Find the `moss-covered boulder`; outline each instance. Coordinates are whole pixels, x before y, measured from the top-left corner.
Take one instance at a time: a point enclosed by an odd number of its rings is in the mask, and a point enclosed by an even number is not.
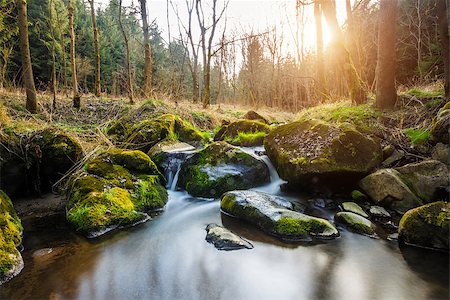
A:
[[[399,225],[399,241],[403,243],[422,247],[436,249],[449,252],[450,220],[450,203],[441,201],[424,205],[408,211],[402,218]]]
[[[362,190],[371,198],[374,203],[388,207],[400,213],[404,213],[410,209],[422,205],[423,201],[418,197],[402,179],[400,173],[393,169],[381,169],[367,176],[360,181],[359,184]]]
[[[40,177],[39,178],[41,186],[40,187],[42,191],[46,191],[50,190],[52,185],[56,182],[71,168],[83,157],[83,151],[81,145],[74,138],[59,130],[52,128],[48,128],[34,133],[31,139],[31,142],[39,146],[40,156],[35,163],[39,164],[38,169],[40,173]]]
[[[311,237],[329,239],[333,238],[339,235],[337,229],[330,223],[327,220],[306,215],[292,210],[292,204],[282,198],[260,192],[252,191],[232,191],[224,194],[221,199],[221,207],[222,211],[232,216],[246,221],[257,226],[267,233],[275,236],[283,240],[292,241],[309,240]]]
[[[283,125],[271,131],[265,139],[264,144],[267,154],[277,170],[281,178],[287,181],[290,187],[314,189],[318,187],[328,186],[333,189],[351,186],[380,163],[382,159],[382,151],[379,141],[357,131],[351,126],[339,126],[316,120],[306,120]]]
[[[216,134],[214,138],[215,141],[225,141],[231,144],[238,146],[246,146],[248,147],[253,146],[262,145],[265,137],[270,131],[270,127],[265,123],[259,121],[251,120],[240,120],[235,122],[228,124],[223,125]]]
[[[432,126],[431,130],[432,138],[435,142],[439,142],[447,144],[450,142],[449,138],[450,116],[450,102],[447,102],[439,111],[437,115],[433,120]]]
[[[374,225],[371,221],[358,214],[351,212],[340,212],[335,215],[335,223],[342,225],[351,231],[362,234],[371,235],[375,235]]]
[[[21,232],[22,234],[22,226],[20,220],[16,214],[12,203],[9,197],[4,192],[0,190],[0,285],[5,282],[8,281],[15,276],[20,273],[24,265],[22,257],[17,248],[21,245],[22,241]]]
[[[395,169],[399,172],[402,179],[415,193],[419,197],[426,202],[430,202],[441,197],[443,195],[448,197],[448,191],[446,191],[449,185],[449,166],[443,163],[435,160],[428,160],[405,165]]]
[[[242,116],[242,119],[258,121],[262,123],[269,124],[269,121],[264,117],[258,113],[252,110],[251,110],[246,113],[246,114]]]
[[[183,165],[180,171],[179,178],[179,185],[194,196],[213,198],[219,197],[225,192],[237,189],[248,189],[269,182],[270,178],[268,167],[263,161],[244,152],[238,148],[230,145],[225,142],[215,142],[188,158]]]
[[[145,120],[141,122],[131,129],[126,136],[124,146],[131,149],[141,150],[145,152],[149,151],[154,145],[163,140],[167,139],[176,140],[196,145],[201,145],[208,141],[208,137],[206,137],[197,129],[193,125],[177,116],[170,114],[165,114],[156,118]]]
[[[76,230],[89,237],[95,237],[107,232],[116,228],[133,225],[145,221],[149,218],[146,212],[162,208],[167,201],[167,192],[164,187],[165,179],[150,158],[144,153],[140,151],[114,149],[102,154],[88,162],[81,171],[73,174],[69,182],[69,190],[68,194],[69,202],[67,208],[67,218]]]

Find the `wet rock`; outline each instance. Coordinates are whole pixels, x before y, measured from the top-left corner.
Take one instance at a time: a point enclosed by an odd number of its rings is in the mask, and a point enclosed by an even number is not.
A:
[[[320,208],[324,208],[331,209],[336,207],[336,205],[333,200],[330,199],[316,198],[317,199],[313,199],[309,200],[314,206]]]
[[[362,234],[371,235],[375,234],[374,228],[375,228],[371,221],[357,214],[350,212],[340,212],[335,215],[335,223],[342,225],[351,231]]]
[[[219,197],[225,192],[237,189],[247,189],[261,185],[270,181],[269,171],[267,165],[261,160],[251,155],[244,152],[238,148],[230,145],[225,142],[215,142],[188,158],[183,165],[180,171],[179,178],[179,186],[184,188],[189,193],[194,196],[209,198],[214,198]]]
[[[403,213],[412,208],[422,205],[422,200],[414,194],[406,184],[402,180],[399,172],[393,169],[381,169],[363,178],[359,183],[360,186],[366,193],[376,204],[380,204],[388,207],[401,213]]]
[[[382,166],[386,168],[386,167],[390,167],[394,166],[397,162],[401,161],[405,156],[405,152],[402,150],[394,150],[394,152],[386,159],[382,162]]]
[[[117,228],[141,223],[149,219],[147,211],[161,209],[167,201],[167,191],[163,186],[165,182],[164,178],[155,165],[147,155],[140,151],[112,149],[86,163],[84,169],[72,175],[69,181],[69,186],[67,212],[67,220],[76,230],[89,237],[95,237]]]
[[[344,125],[338,126],[315,120],[293,122],[289,124],[280,126],[269,133],[265,140],[264,144],[267,154],[277,170],[281,178],[287,181],[291,187],[309,189],[323,190],[323,186],[333,189],[340,189],[351,187],[361,178],[375,167],[381,163],[382,157],[382,151],[379,141],[371,138],[366,134],[362,134],[352,127]]]
[[[368,198],[365,194],[358,190],[353,190],[351,193],[351,197],[354,201],[359,202],[363,202],[367,200],[368,200]]]
[[[450,160],[449,159],[450,155],[450,151],[449,146],[442,143],[437,143],[433,149],[432,152],[432,158],[435,160],[439,161],[448,165],[450,164]]]
[[[289,241],[310,240],[311,237],[328,239],[333,238],[339,235],[337,229],[330,223],[324,219],[309,216],[292,210],[292,204],[282,198],[260,192],[252,191],[234,191],[223,194],[221,201],[221,210],[232,216],[246,221],[257,226],[267,233],[275,236],[283,240]]]
[[[344,211],[352,212],[356,214],[360,215],[366,218],[368,218],[368,216],[361,207],[357,204],[353,202],[343,202],[341,205]]]
[[[262,145],[265,137],[270,131],[270,127],[266,124],[258,121],[246,120],[240,120],[229,124],[222,126],[217,133],[214,138],[215,141],[225,141],[231,144],[238,146],[246,146],[246,147]]]
[[[268,120],[262,116],[258,113],[252,110],[248,111],[242,118],[248,120],[253,120],[258,121],[262,123],[269,124]]]
[[[23,260],[18,248],[22,242],[22,238],[21,234],[23,229],[20,220],[17,216],[12,203],[9,197],[4,192],[0,190],[0,285],[8,281],[20,273],[24,266]]]
[[[393,234],[389,234],[387,238],[389,241],[398,241],[398,235],[399,237],[398,233],[391,233]]]
[[[207,233],[206,237],[206,241],[212,244],[219,250],[227,250],[225,251],[244,249],[253,249],[253,245],[246,240],[242,238],[225,228],[216,224],[208,224],[206,228]]]
[[[387,210],[380,206],[371,206],[369,210],[369,214],[373,217],[380,218],[390,218],[391,216],[389,212]]]
[[[383,160],[385,160],[393,154],[395,150],[395,147],[392,145],[388,145],[382,148],[384,149],[382,151],[383,155]]]
[[[428,160],[416,163],[411,163],[395,169],[400,173],[400,176],[404,182],[411,186],[416,195],[426,202],[431,202],[439,196],[444,193],[445,189],[449,184],[449,171],[448,166],[441,162],[433,160]]]
[[[432,138],[435,142],[440,142],[445,144],[449,144],[449,138],[450,116],[450,102],[447,102],[439,111],[437,115],[433,120],[433,122],[431,130]]]
[[[399,225],[399,241],[406,244],[445,251],[449,252],[450,203],[441,201],[424,205],[408,211],[402,218]]]

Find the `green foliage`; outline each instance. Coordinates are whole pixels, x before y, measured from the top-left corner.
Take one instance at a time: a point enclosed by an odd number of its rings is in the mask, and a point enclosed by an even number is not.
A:
[[[429,141],[431,137],[430,131],[428,129],[420,128],[408,128],[404,130],[404,134],[408,137],[413,145],[417,145],[425,143]]]
[[[257,132],[252,132],[248,133],[244,132],[238,132],[238,136],[235,137],[231,142],[231,144],[236,145],[244,146],[245,147],[249,147],[253,146],[262,145],[264,139],[267,134],[268,133],[259,131]]]
[[[412,96],[421,97],[433,97],[444,96],[444,90],[443,88],[435,89],[425,89],[417,87],[413,88],[412,88],[406,91],[404,94]]]

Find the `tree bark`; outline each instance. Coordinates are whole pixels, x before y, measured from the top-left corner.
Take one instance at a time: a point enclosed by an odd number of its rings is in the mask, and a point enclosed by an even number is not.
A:
[[[124,39],[126,51],[126,55],[127,75],[127,89],[128,95],[130,102],[130,104],[134,104],[132,81],[131,76],[132,76],[131,72],[130,55],[129,43],[122,21],[122,0],[120,0],[119,3],[119,23],[122,34]]]
[[[450,53],[449,45],[450,17],[449,7],[448,6],[450,3],[448,0],[446,5],[446,0],[435,0],[437,1],[436,5],[436,9],[438,20],[439,31],[442,50],[442,56],[444,64],[444,72],[445,80],[444,78],[445,92],[445,96],[448,101],[450,94],[450,61],[449,57]]]
[[[76,67],[75,47],[75,43],[74,20],[74,9],[72,0],[68,0],[68,7],[67,5],[68,13],[69,24],[70,44],[70,55],[71,67],[72,77],[73,99],[73,106],[76,108],[80,108],[81,104],[81,101],[79,92],[78,87]]]
[[[49,24],[52,41],[51,51],[52,57],[52,85],[53,101],[52,105],[55,110],[56,106],[56,100],[57,84],[56,69],[55,48],[55,38],[53,28],[53,21],[52,4],[52,0],[50,0],[49,3],[48,7],[49,11],[49,20],[50,18]]]
[[[390,109],[394,107],[396,102],[397,97],[395,85],[395,67],[396,61],[395,52],[396,36],[395,32],[396,20],[397,0],[380,0],[379,24],[378,31],[378,47],[377,70],[376,101],[376,107],[383,109]]]
[[[144,47],[144,73],[143,92],[145,98],[151,97],[152,87],[152,61],[149,30],[147,11],[146,0],[139,0],[141,7],[141,15],[143,23]]]
[[[94,0],[89,0],[90,5],[91,9],[91,16],[93,32],[94,43],[94,47],[96,58],[95,82],[94,85],[94,92],[97,97],[100,97],[101,93],[100,72],[100,52],[98,28],[97,26],[96,17],[95,13]]]
[[[323,41],[322,18],[322,11],[320,5],[320,1],[316,0],[314,3],[314,12],[316,31],[316,40],[317,62],[317,74],[318,90],[320,94],[321,101],[327,94],[327,90],[325,84],[324,60],[323,45]]]
[[[26,0],[16,0],[16,4],[18,9],[18,20],[20,40],[20,48],[22,64],[22,69],[23,79],[27,97],[26,102],[26,107],[29,112],[33,113],[37,113],[37,99],[31,61],[29,45],[28,33],[27,10],[27,5]]]

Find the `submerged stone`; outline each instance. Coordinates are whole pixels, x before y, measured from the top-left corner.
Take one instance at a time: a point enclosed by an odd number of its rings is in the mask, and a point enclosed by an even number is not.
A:
[[[214,245],[218,250],[227,250],[225,251],[244,249],[253,249],[253,245],[249,242],[225,228],[216,224],[208,224],[206,228],[207,234],[205,240]]]
[[[371,235],[375,234],[374,226],[371,221],[355,213],[351,212],[340,212],[335,215],[335,222],[342,225],[351,231],[362,234]]]
[[[310,240],[311,237],[328,239],[333,238],[339,235],[337,229],[330,223],[327,220],[310,216],[291,210],[293,208],[292,204],[283,198],[260,192],[254,191],[232,191],[224,194],[221,199],[221,210],[232,216],[246,221],[257,226],[267,233],[275,236],[283,240],[289,241]]]
[[[413,245],[426,248],[430,248],[449,252],[450,220],[450,203],[441,201],[424,205],[408,211],[404,215],[400,221],[399,228],[399,241],[406,244]]]
[[[12,203],[9,197],[4,192],[0,190],[0,285],[3,283],[8,281],[20,273],[24,266],[23,260],[21,255],[17,248],[22,244],[22,238],[21,234],[23,229],[20,220],[17,216]]]
[[[185,161],[180,171],[179,178],[179,185],[193,196],[212,198],[219,197],[225,192],[237,189],[248,189],[269,182],[270,178],[268,167],[263,161],[243,151],[224,142],[215,142],[200,151],[195,153]]]

